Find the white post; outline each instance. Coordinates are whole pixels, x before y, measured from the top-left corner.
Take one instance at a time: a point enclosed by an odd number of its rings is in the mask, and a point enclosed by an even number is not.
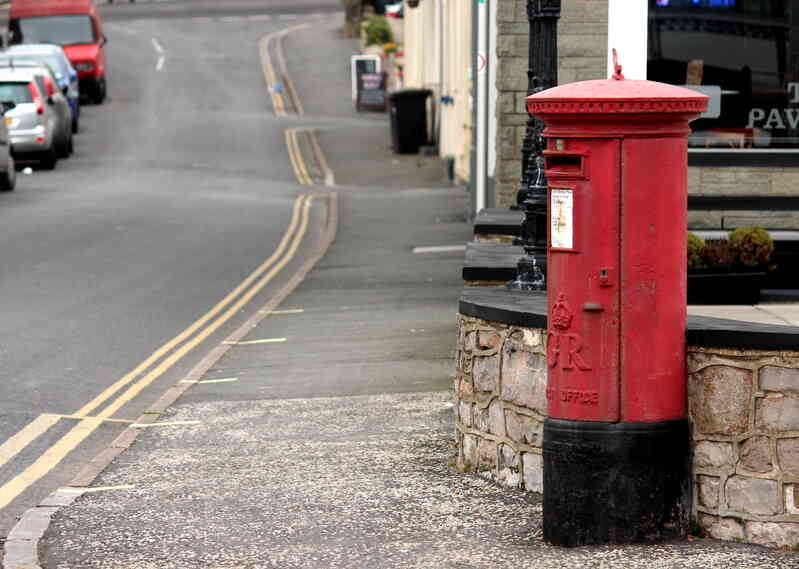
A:
[[[489,143],[487,135],[487,107],[489,103],[488,81],[489,47],[488,43],[489,37],[488,8],[485,2],[481,2],[477,8],[478,27],[477,32],[477,50],[474,55],[477,59],[476,65],[477,71],[475,104],[477,105],[476,120],[476,171],[474,175],[476,182],[476,213],[486,207],[486,185],[487,147]]]
[[[629,79],[646,79],[648,28],[648,0],[608,0],[608,77],[612,76],[614,72],[612,49],[616,48],[619,62],[622,66],[622,74]]]

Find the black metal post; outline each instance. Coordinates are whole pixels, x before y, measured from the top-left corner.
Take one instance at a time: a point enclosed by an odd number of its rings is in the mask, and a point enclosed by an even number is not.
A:
[[[546,290],[547,212],[547,183],[545,178],[543,153],[545,146],[543,135],[544,123],[530,114],[522,147],[522,172],[516,201],[524,212],[520,237],[513,242],[523,247],[525,254],[518,262],[516,279],[508,283],[508,288],[522,290]],[[529,24],[528,85],[528,95],[534,94],[557,85],[557,26],[561,9],[561,0],[527,0],[527,9]]]

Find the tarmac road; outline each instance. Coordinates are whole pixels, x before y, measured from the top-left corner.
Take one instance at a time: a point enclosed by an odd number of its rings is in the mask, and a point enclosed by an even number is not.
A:
[[[287,231],[301,187],[297,185],[284,142],[284,124],[272,115],[256,42],[294,19],[319,17],[339,6],[338,0],[141,1],[104,7],[109,65],[109,98],[105,105],[84,107],[74,158],[59,163],[56,170],[19,177],[17,192],[0,195],[0,222],[4,235],[0,266],[0,542],[22,512],[65,483],[203,355],[209,342],[224,336],[266,300],[309,252],[304,244],[281,271],[250,302],[212,330],[206,322],[134,374],[128,373],[211,309],[272,254]],[[311,239],[321,206],[314,206],[305,243]]]

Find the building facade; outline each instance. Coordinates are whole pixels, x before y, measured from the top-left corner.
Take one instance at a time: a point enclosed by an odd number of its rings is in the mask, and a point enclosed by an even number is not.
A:
[[[724,230],[756,224],[771,230],[799,230],[799,174],[799,0],[562,0],[558,34],[558,83],[563,83],[608,77],[608,49],[617,47],[626,76],[682,85],[704,92],[711,98],[711,109],[693,124],[689,145],[689,194],[694,198],[688,220],[691,229]],[[420,0],[417,8],[406,9],[406,86],[430,87],[436,94],[438,144],[441,157],[454,160],[456,179],[471,189],[475,212],[485,207],[508,207],[514,203],[520,175],[521,146],[526,120],[528,45],[528,0]]]

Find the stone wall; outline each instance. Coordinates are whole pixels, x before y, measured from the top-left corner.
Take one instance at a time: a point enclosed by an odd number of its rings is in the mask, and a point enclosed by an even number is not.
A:
[[[477,472],[495,479],[506,486],[538,492],[542,491],[542,463],[541,450],[543,425],[546,409],[546,373],[545,332],[503,325],[459,315],[454,406],[458,449],[457,465],[462,471]]]
[[[799,352],[744,351],[691,347],[688,351],[688,385],[689,415],[693,425],[694,516],[700,528],[712,537],[789,548],[799,545]],[[513,488],[542,492],[542,437],[546,408],[546,331],[517,327],[460,315],[458,321],[454,410],[458,452],[457,465],[462,471],[475,472]]]
[[[690,415],[694,429],[694,469],[695,487],[694,500],[700,526],[713,537],[730,540],[739,540],[780,547],[799,546],[799,352],[786,353],[690,348],[688,358]]]
[[[502,0],[497,7],[497,24],[498,28],[497,51],[498,62],[497,83],[498,95],[496,113],[498,124],[496,145],[497,155],[495,197],[497,207],[507,207],[515,203],[521,169],[521,147],[528,115],[526,109],[529,30],[525,0]],[[605,78],[606,73],[607,15],[607,0],[562,0],[562,12],[558,27],[558,65],[559,83]]]

